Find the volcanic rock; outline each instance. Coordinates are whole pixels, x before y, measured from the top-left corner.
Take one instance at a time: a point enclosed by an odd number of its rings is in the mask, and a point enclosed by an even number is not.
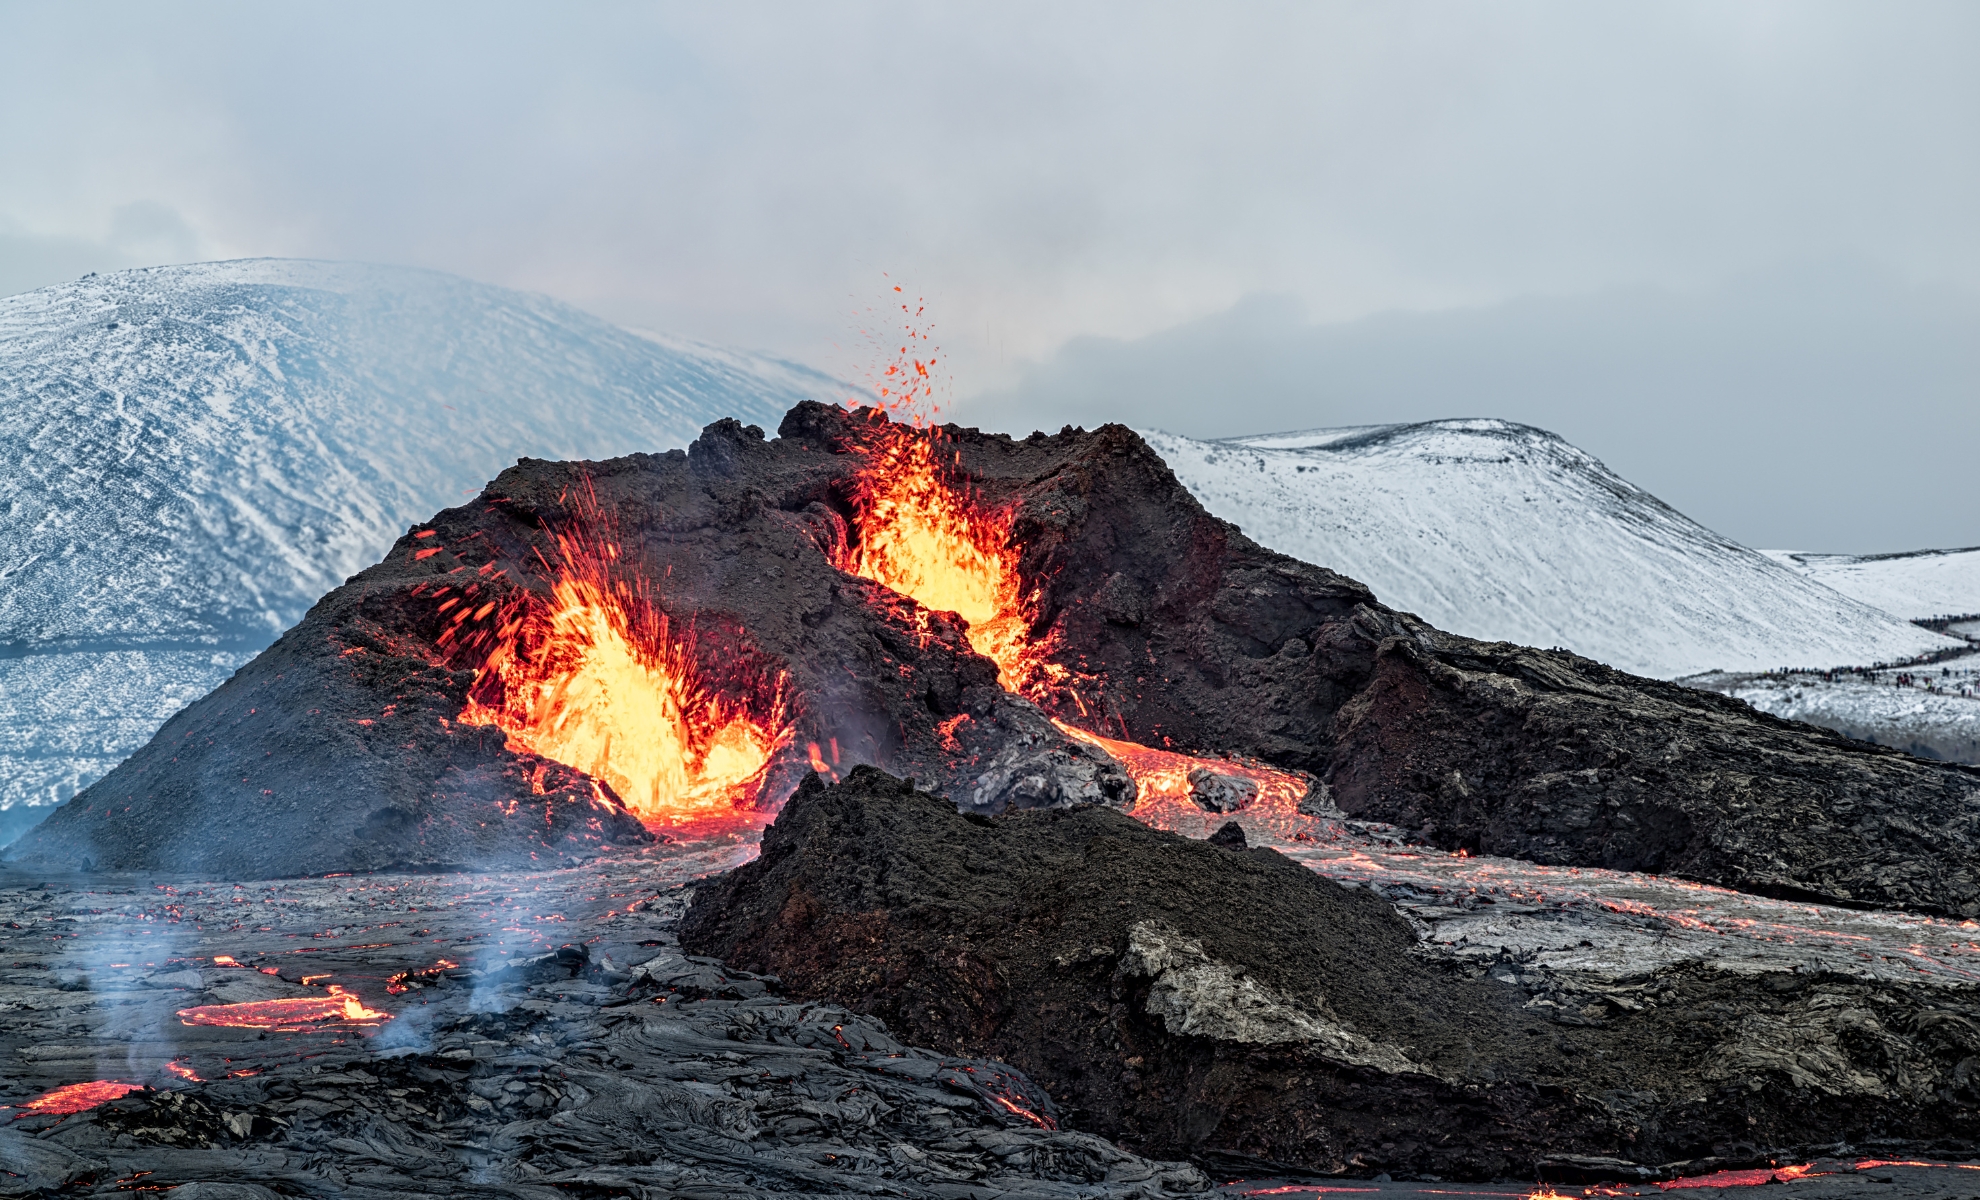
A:
[[[680,928],[682,948],[780,977],[786,991],[876,1016],[907,1041],[1008,1061],[1049,1092],[1067,1124],[1153,1156],[1232,1155],[1336,1172],[1531,1178],[1542,1166],[1607,1161],[1612,1172],[1639,1164],[1801,1152],[1845,1142],[1906,1148],[1887,1157],[1969,1155],[1980,1149],[1980,1011],[1969,989],[1894,986],[1820,972],[1755,978],[1704,968],[1651,973],[1627,986],[1557,978],[1539,984],[1510,961],[1480,973],[1426,951],[1386,900],[1324,879],[1268,848],[1227,848],[1152,830],[1109,808],[1035,811],[976,821],[876,770],[859,768],[835,788],[808,779],[765,833],[760,858],[702,886]]]
[[[441,646],[448,619],[421,591],[466,578],[497,604],[551,588],[540,568],[560,532],[591,521],[609,527],[675,627],[692,629],[701,670],[725,696],[784,679],[792,728],[761,795],[772,805],[811,771],[879,765],[985,814],[1038,804],[1128,803],[1133,787],[1116,762],[1047,720],[1202,757],[1230,754],[1309,774],[1345,815],[1402,827],[1435,846],[1563,864],[1652,871],[1771,894],[1980,915],[1980,771],[1921,760],[1764,715],[1728,698],[1631,676],[1570,654],[1455,637],[1383,606],[1355,580],[1263,549],[1202,509],[1144,442],[1122,426],[1013,439],[955,427],[913,432],[876,413],[807,403],[790,410],[775,440],[731,420],[710,425],[688,451],[587,463],[519,462],[470,505],[444,512],[318,604],[296,628],[20,844],[15,855],[43,861],[262,875],[406,863],[498,863],[644,837],[604,791],[562,775],[556,804],[534,792],[537,767],[491,728],[457,723],[477,663]],[[1007,529],[1025,596],[1031,675],[1007,692],[960,620],[836,567],[864,537],[855,484],[880,447],[902,437],[938,437],[954,488]]]
[[[1204,766],[1189,770],[1187,777],[1192,802],[1205,811],[1215,813],[1227,813],[1239,811],[1254,801],[1259,793],[1257,784],[1243,777],[1216,772]]]

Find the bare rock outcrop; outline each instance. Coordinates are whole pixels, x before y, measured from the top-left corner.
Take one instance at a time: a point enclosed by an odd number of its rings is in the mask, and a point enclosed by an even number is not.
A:
[[[1878,1146],[1885,1158],[1965,1156],[1980,1151],[1980,1009],[1966,986],[1899,986],[1819,973],[1748,974],[1693,966],[1630,979],[1522,981],[1516,965],[1484,972],[1421,947],[1392,906],[1371,892],[1332,883],[1270,849],[1203,843],[1152,830],[1109,808],[973,817],[864,767],[834,788],[806,782],[765,834],[761,858],[701,886],[680,928],[683,948],[779,976],[788,992],[880,1017],[905,1040],[1010,1062],[1049,1093],[1066,1123],[1154,1157],[1249,1157],[1333,1172],[1503,1179],[1600,1162],[1611,1175],[1670,1173],[1666,1164],[1828,1151],[1840,1142]]]

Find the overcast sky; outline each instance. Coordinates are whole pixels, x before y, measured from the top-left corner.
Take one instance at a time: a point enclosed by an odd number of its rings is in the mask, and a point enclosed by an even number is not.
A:
[[[1010,430],[1117,419],[1203,436],[1447,416],[1501,416],[1553,428],[1705,523],[1751,544],[1855,551],[1980,544],[1980,6],[1969,3],[1490,3],[723,5],[36,4],[0,5],[0,294],[120,266],[253,254],[413,263],[555,295],[625,323],[785,354],[855,378],[867,367],[857,325],[891,278],[928,299],[960,420]]]

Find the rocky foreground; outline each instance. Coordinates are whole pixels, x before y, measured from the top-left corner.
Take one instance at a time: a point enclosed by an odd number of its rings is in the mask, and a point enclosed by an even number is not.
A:
[[[253,1200],[278,1194],[384,1200],[403,1196],[735,1198],[777,1193],[822,1196],[1124,1198],[1204,1191],[1210,1180],[1190,1164],[1146,1160],[1082,1131],[1054,1127],[1051,1104],[1018,1073],[996,1063],[902,1046],[873,1018],[779,994],[770,981],[682,955],[671,933],[684,893],[653,884],[717,866],[734,850],[634,859],[556,874],[315,880],[237,887],[98,880],[92,891],[45,881],[0,887],[1,939],[12,965],[0,974],[0,1091],[18,1110],[0,1115],[0,1196],[115,1195],[198,1183],[188,1200]],[[343,986],[373,1017],[342,1022],[242,1012],[276,1029],[188,1023],[177,1014],[196,1006],[308,1001]],[[36,1111],[32,1096],[88,1080],[138,1088],[84,1112]]]
[[[1070,1123],[1153,1157],[1244,1156],[1326,1172],[1490,1179],[1576,1166],[1666,1174],[1685,1161],[1817,1156],[1875,1142],[1907,1158],[1980,1154],[1980,1002],[1970,977],[1876,979],[1814,961],[1756,967],[1728,945],[1717,962],[1638,962],[1623,975],[1549,969],[1501,950],[1485,964],[1425,940],[1382,894],[1329,880],[1231,826],[1203,842],[1152,829],[1109,809],[1022,813],[976,822],[878,772],[863,768],[835,789],[806,784],[764,835],[762,857],[702,887],[681,929],[685,947],[780,976],[790,993],[879,1016],[908,1040],[1011,1062],[1049,1092]]]
[[[753,853],[743,841],[649,849],[533,872],[386,874],[228,883],[165,877],[0,874],[0,1103],[0,1195],[108,1195],[182,1187],[184,1200],[268,1200],[268,1196],[707,1197],[761,1196],[1074,1197],[1223,1194],[1527,1197],[1536,1173],[1592,1194],[1717,1195],[1719,1184],[1782,1178],[1772,1197],[1971,1197],[1980,1182],[1967,1168],[1891,1164],[1955,1145],[1905,1131],[1833,1145],[1805,1161],[1732,1121],[1708,1141],[1709,1156],[1676,1163],[1553,1154],[1517,1182],[1383,1181],[1406,1137],[1350,1155],[1349,1178],[1309,1178],[1210,1147],[1187,1166],[1113,1145],[1087,1126],[1086,1095],[1116,1095],[1127,1111],[1189,1071],[1243,1065],[1210,1035],[1172,1037],[1155,1013],[1119,1013],[1158,1046],[1155,1059],[1068,1082],[912,1036],[913,1012],[897,1024],[683,951],[675,931],[691,885]],[[1659,878],[1431,853],[1359,821],[1313,820],[1287,840],[1252,808],[1236,815],[1254,842],[1272,841],[1309,870],[1339,928],[1319,943],[1372,932],[1376,954],[1326,966],[1294,952],[1263,981],[1347,975],[1304,1079],[1353,1078],[1365,1097],[1393,1087],[1381,1064],[1344,1072],[1327,1055],[1385,1041],[1448,1074],[1474,1069],[1445,1045],[1423,1044],[1352,985],[1356,974],[1427,983],[1431,996],[1479,1001],[1464,1015],[1486,1066],[1557,1062],[1561,1089],[1621,1077],[1583,1102],[1599,1115],[1661,1104],[1664,1074],[1644,1085],[1591,1051],[1635,1053],[1656,1021],[1701,1046],[1750,1050],[1705,1084],[1714,1105],[1766,1115],[1784,1094],[1806,1095],[1811,1110],[1917,1104],[1908,1088],[1939,1087],[1966,1104],[1942,1069],[1972,1001],[1980,944],[1961,921],[1786,903]],[[1097,935],[1065,973],[1077,989],[1099,980],[1135,924],[1164,919],[1230,965],[1233,940],[1209,918],[1220,881],[1215,870],[1080,927]],[[261,1017],[260,1025],[187,1024],[182,1010],[273,1001],[320,1006],[340,987],[370,1016],[351,1021]],[[1225,837],[1163,851],[1185,865],[1219,862],[1298,891],[1283,867]],[[1245,987],[1174,942],[1166,967],[1179,1003],[1196,1005],[1195,977]],[[94,1109],[63,1115],[62,1088],[95,1083],[132,1091]],[[1489,1016],[1544,1030],[1527,1054],[1494,1042]],[[1085,1043],[1115,1012],[1072,1013],[1053,1047]],[[1433,1118],[1406,1152],[1467,1139],[1461,1119]],[[869,878],[868,904],[917,893],[914,871]],[[1001,861],[979,857],[974,877],[945,865],[935,875],[971,895]],[[1406,992],[1397,1011],[1432,1028],[1451,1024]],[[1298,1057],[1297,1044],[1262,1042],[1247,1050],[1265,1063]],[[1248,1020],[1264,1030],[1321,1028],[1268,1010]],[[1529,1099],[1542,1092],[1509,1075],[1489,1090]],[[1303,916],[1272,908],[1263,930]],[[876,960],[879,996],[898,973]],[[1417,964],[1391,974],[1398,943]],[[1111,827],[1108,837],[1131,846],[1143,835]],[[1196,1056],[1159,1057],[1197,1037]],[[1067,901],[1091,914],[1089,888]],[[1141,964],[1164,957],[1143,938]],[[1578,1064],[1559,1043],[1588,1047]],[[1080,827],[1102,814],[1059,816]]]

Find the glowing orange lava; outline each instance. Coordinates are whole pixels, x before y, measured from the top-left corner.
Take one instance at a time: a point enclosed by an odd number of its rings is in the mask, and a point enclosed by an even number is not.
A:
[[[491,621],[492,646],[481,661],[461,723],[499,726],[507,735],[510,749],[547,758],[585,772],[609,786],[621,803],[650,828],[672,828],[734,816],[755,804],[772,758],[789,740],[780,679],[767,700],[730,701],[706,685],[695,662],[691,631],[678,631],[648,597],[643,581],[626,578],[620,546],[597,532],[596,505],[579,504],[587,518],[558,535],[551,600],[522,591],[500,608],[471,596],[459,611],[470,621]]]
[[[881,423],[854,486],[854,503],[860,543],[837,566],[911,597],[928,609],[959,614],[967,623],[971,647],[998,664],[1002,685],[1020,691],[1030,673],[1027,609],[1017,568],[1017,551],[1009,545],[1007,522],[980,510],[969,494],[953,482],[939,460],[940,432]]]
[[[894,423],[876,412],[876,429],[853,489],[858,543],[835,565],[909,596],[928,609],[958,613],[967,624],[971,647],[998,664],[1001,685],[1042,703],[1067,676],[1030,638],[1030,604],[1018,568],[1019,551],[1010,544],[1008,518],[985,509],[942,462],[942,431]],[[1101,748],[1122,764],[1139,788],[1134,815],[1160,828],[1204,835],[1206,815],[1190,801],[1189,773],[1199,767],[1247,779],[1259,787],[1258,797],[1245,811],[1286,837],[1308,821],[1295,810],[1309,783],[1305,777],[1259,764],[1200,758],[1097,735],[1054,718],[1061,731]],[[824,767],[813,752],[814,770]]]
[[[1310,784],[1305,776],[1254,763],[1196,757],[1096,735],[1054,718],[1053,723],[1065,734],[1101,748],[1118,761],[1137,784],[1137,799],[1132,815],[1155,828],[1203,837],[1232,815],[1207,813],[1191,801],[1190,771],[1202,768],[1248,780],[1258,787],[1258,796],[1244,808],[1247,819],[1264,824],[1281,837],[1288,837],[1311,820],[1297,812],[1297,805]]]
[[[19,1106],[17,1117],[33,1113],[68,1115],[87,1110],[142,1088],[141,1084],[105,1080],[70,1084],[55,1088]]]
[[[391,1014],[366,1007],[357,997],[332,984],[328,995],[192,1007],[177,1012],[183,1024],[264,1029],[280,1032],[294,1032],[310,1029],[374,1027],[391,1018]]]

